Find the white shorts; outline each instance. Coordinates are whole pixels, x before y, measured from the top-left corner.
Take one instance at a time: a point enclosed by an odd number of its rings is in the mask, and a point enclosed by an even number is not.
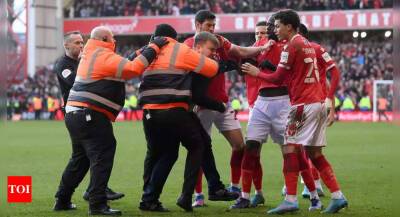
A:
[[[327,112],[324,103],[317,102],[319,103],[305,104],[307,105],[302,104],[293,106],[291,106],[286,126],[285,137],[285,144],[291,143],[292,144],[300,144],[304,146],[326,146],[326,136],[327,116]]]
[[[204,128],[208,133],[211,136],[212,126],[213,123],[220,132],[228,131],[232,130],[241,129],[241,127],[240,122],[236,119],[234,110],[230,107],[228,107],[224,113],[221,113],[217,111],[206,109],[202,109],[198,111],[197,110],[197,115],[199,118]]]
[[[275,143],[280,144],[284,144],[284,134],[288,116],[290,105],[289,95],[273,97],[266,97],[258,96],[253,109],[250,114],[247,129],[247,133],[246,140],[254,140],[260,142],[261,144],[266,142],[269,135]]]

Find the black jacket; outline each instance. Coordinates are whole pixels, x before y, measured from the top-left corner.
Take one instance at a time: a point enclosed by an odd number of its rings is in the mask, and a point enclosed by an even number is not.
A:
[[[191,88],[192,95],[192,99],[193,103],[200,106],[211,110],[215,110],[221,112],[221,113],[225,112],[226,108],[224,104],[221,102],[212,99],[207,96],[207,92],[209,84],[211,80],[210,78],[207,78],[203,76],[196,73],[192,72],[192,90]]]
[[[74,83],[78,66],[79,65],[79,61],[71,58],[65,55],[56,60],[54,67],[54,71],[57,75],[62,95],[65,104],[67,102],[70,90],[72,87]]]

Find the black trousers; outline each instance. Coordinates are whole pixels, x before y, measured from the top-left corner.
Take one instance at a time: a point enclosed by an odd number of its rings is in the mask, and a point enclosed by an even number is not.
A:
[[[35,120],[40,120],[41,119],[40,114],[41,116],[41,110],[35,110]]]
[[[144,110],[143,117],[143,122],[144,130],[147,142],[147,151],[144,163],[144,182],[142,200],[144,202],[154,202],[158,201],[164,185],[171,170],[178,157],[180,142],[188,151],[185,164],[184,179],[182,190],[182,195],[189,197],[193,194],[202,160],[203,148],[204,141],[190,113],[181,108],[173,108],[175,109],[157,110]]]
[[[89,202],[91,207],[101,206],[107,203],[105,191],[107,185],[111,174],[116,147],[116,143],[111,122],[106,116],[101,113],[92,110],[86,109],[65,114],[65,122],[69,132],[72,143],[72,155],[63,173],[58,190],[55,196],[60,200],[69,201],[75,189],[83,179],[90,167],[90,185],[88,189],[89,197]]]
[[[217,171],[215,160],[212,149],[212,141],[209,135],[205,129],[203,127],[200,120],[196,114],[192,112],[191,111],[191,116],[195,124],[195,126],[201,135],[203,139],[204,143],[204,148],[202,160],[202,164],[201,166],[204,174],[207,180],[209,193],[214,192],[221,189],[225,187],[221,180],[220,181],[220,176],[218,170]]]

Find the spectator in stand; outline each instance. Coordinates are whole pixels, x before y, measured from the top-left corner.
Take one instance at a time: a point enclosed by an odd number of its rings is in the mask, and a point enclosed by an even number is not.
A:
[[[250,13],[276,11],[285,8],[290,8],[301,11],[332,10],[367,9],[391,8],[394,3],[390,0],[277,0],[273,1],[267,0],[211,0],[157,0],[74,0],[72,8],[64,8],[64,15],[73,14],[73,17],[95,17],[118,16],[147,16],[170,15],[178,15],[178,10],[180,14],[193,14],[202,9],[210,10],[216,14],[227,13]]]
[[[42,97],[38,94],[32,98],[33,107],[35,112],[35,120],[40,120],[41,118],[42,111],[43,107],[43,104]]]

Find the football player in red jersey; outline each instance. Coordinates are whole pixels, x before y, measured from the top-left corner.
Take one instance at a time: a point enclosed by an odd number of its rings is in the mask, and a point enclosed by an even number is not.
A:
[[[235,204],[231,206],[231,209],[238,209],[254,207],[265,202],[261,189],[262,177],[262,170],[260,160],[261,145],[267,141],[270,136],[274,142],[283,146],[285,127],[290,105],[289,97],[287,88],[285,84],[275,84],[248,74],[246,75],[256,78],[260,81],[260,86],[257,99],[249,118],[245,151],[242,163],[242,193],[240,198]],[[263,73],[273,73],[275,67],[279,62],[281,53],[286,43],[285,39],[280,42],[274,32],[274,15],[268,21],[268,29],[267,27],[268,36],[267,40],[271,40],[276,41],[269,50],[264,52],[257,57],[257,65],[260,69],[254,66],[251,67]],[[256,190],[256,194],[249,200],[252,179],[255,184]],[[245,63],[243,67],[245,70],[250,63]],[[273,66],[273,68],[268,68],[268,65]]]
[[[310,42],[316,53],[318,69],[320,77],[320,81],[325,99],[325,104],[328,114],[327,126],[331,126],[335,119],[335,115],[334,94],[339,83],[340,76],[340,72],[336,65],[334,61],[326,50],[322,46],[315,42]],[[320,180],[320,176],[318,171],[315,167],[310,160],[310,165],[311,163],[313,177],[316,185],[319,196],[323,196],[324,195],[322,187]],[[309,39],[308,28],[302,23],[299,28],[299,33],[305,38]],[[305,186],[302,194],[304,198],[309,197],[309,192],[306,186]],[[330,82],[327,79],[328,72],[330,75]],[[327,143],[324,139],[323,144]]]
[[[246,88],[247,98],[250,109],[250,113],[253,107],[258,95],[258,93],[260,82],[257,78],[246,74],[245,76]],[[256,24],[255,33],[256,42],[252,45],[256,47],[264,45],[268,40],[266,40],[267,38],[267,22],[265,21],[261,21]],[[262,54],[258,55],[256,59],[258,60],[261,55]],[[253,60],[255,63],[254,58],[250,60]]]
[[[231,185],[228,189],[232,192],[239,194],[240,190],[239,186],[241,171],[241,164],[243,156],[244,141],[239,121],[235,118],[233,108],[228,107],[224,113],[219,112],[206,109],[201,109],[196,113],[200,119],[205,130],[211,135],[212,124],[214,124],[227,140],[232,147],[231,162],[230,160],[231,170]],[[259,47],[242,47],[234,44],[222,36],[215,34],[219,40],[220,46],[217,51],[216,60],[223,60],[249,58],[256,56],[263,51],[268,49],[271,45],[270,43]],[[211,80],[208,90],[208,96],[215,100],[226,103],[228,102],[228,97],[225,85],[225,75],[221,73]],[[216,16],[211,12],[207,10],[201,10],[196,13],[195,20],[196,33],[204,31],[214,33],[216,22]],[[201,204],[204,202],[201,186],[201,176],[199,176],[198,185],[196,188],[196,194],[194,206],[198,206],[197,201]],[[184,43],[193,48],[194,37],[186,39]],[[207,180],[209,185],[209,191],[210,189],[210,180]]]
[[[347,206],[348,203],[340,189],[332,169],[330,165],[322,153],[323,139],[325,135],[323,130],[326,125],[327,113],[324,104],[325,99],[321,85],[319,81],[319,75],[315,51],[308,40],[299,35],[297,31],[300,25],[300,19],[297,13],[292,10],[283,10],[278,12],[275,18],[275,32],[280,40],[284,39],[289,40],[283,52],[276,72],[271,74],[259,73],[253,74],[275,83],[279,83],[285,81],[288,87],[291,106],[285,133],[285,144],[283,147],[284,161],[283,170],[287,192],[284,202],[277,207],[267,212],[270,214],[279,214],[296,211],[298,210],[297,193],[297,184],[299,173],[306,171],[311,174],[310,167],[304,149],[320,173],[324,182],[330,189],[334,189],[330,205],[322,212],[329,213],[334,213]],[[310,192],[311,205],[309,211],[318,210],[322,208],[314,182],[304,178],[304,174],[302,174],[305,183]]]

